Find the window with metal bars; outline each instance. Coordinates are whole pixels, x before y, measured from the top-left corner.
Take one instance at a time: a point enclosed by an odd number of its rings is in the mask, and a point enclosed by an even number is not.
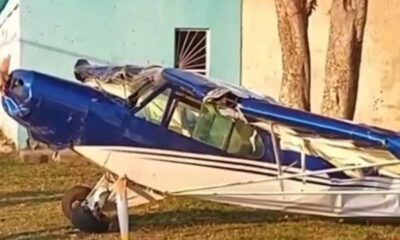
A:
[[[208,40],[208,29],[175,29],[175,67],[181,69],[188,71],[205,75],[208,75]]]

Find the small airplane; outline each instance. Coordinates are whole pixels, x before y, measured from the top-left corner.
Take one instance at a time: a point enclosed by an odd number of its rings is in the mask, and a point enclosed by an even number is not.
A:
[[[342,218],[400,218],[400,135],[392,131],[322,116],[282,106],[271,98],[254,93],[243,88],[222,83],[204,76],[176,69],[153,66],[145,67],[129,65],[123,66],[95,66],[84,60],[78,60],[74,70],[77,81],[70,81],[38,72],[20,69],[8,72],[9,59],[5,59],[1,67],[2,105],[9,115],[28,130],[30,137],[46,144],[54,150],[70,148],[104,169],[105,173],[93,188],[78,184],[67,191],[62,199],[62,210],[75,227],[85,232],[104,232],[110,227],[104,212],[107,205],[116,203],[121,234],[126,237],[128,229],[128,215],[127,208],[169,196],[188,196],[207,200],[255,208]]]

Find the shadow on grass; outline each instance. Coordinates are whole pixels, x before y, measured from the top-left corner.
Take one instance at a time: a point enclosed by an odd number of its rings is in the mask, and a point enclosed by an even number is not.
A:
[[[286,221],[297,222],[308,218],[307,216],[291,215],[289,218],[287,214],[283,214],[279,212],[274,212],[250,209],[220,210],[212,209],[189,209],[181,210],[177,209],[177,210],[149,213],[141,215],[131,214],[129,218],[130,228],[131,232],[138,229],[153,229],[151,230],[164,229],[181,228],[208,225],[240,224],[275,223]],[[111,231],[114,232],[118,231],[118,221],[116,216],[111,219]]]
[[[240,210],[229,211],[211,210],[174,210],[176,211],[163,212],[141,215],[134,215],[130,216],[131,228],[160,228],[183,227],[197,225],[210,225],[221,224],[244,223],[261,223],[281,221],[283,214],[269,213],[262,211]]]
[[[207,225],[242,224],[273,224],[285,222],[288,223],[294,223],[304,221],[321,221],[336,224],[345,224],[367,226],[372,224],[375,225],[400,226],[400,218],[376,217],[366,217],[348,218],[344,219],[331,217],[317,216],[306,215],[275,211],[271,211],[247,208],[225,207],[223,204],[219,210],[214,206],[209,209],[200,205],[187,209],[181,206],[177,208],[166,211],[160,211],[141,214],[131,214],[129,218],[130,228],[133,231],[137,229],[163,229],[180,228]],[[112,226],[118,226],[118,221],[115,216],[112,220]],[[119,229],[111,229],[115,231]]]
[[[48,202],[61,199],[62,195],[62,193],[61,192],[51,191],[19,191],[17,192],[11,192],[1,193],[0,191],[0,208],[12,206],[22,204],[26,204],[41,203]]]
[[[46,229],[35,231],[30,231],[15,233],[3,236],[0,236],[0,240],[4,240],[23,239],[33,239],[40,240],[44,239],[48,240],[55,239],[62,239],[68,236],[69,235],[79,233],[76,231],[71,231],[71,227],[63,226],[65,227],[60,227],[56,228]],[[62,233],[57,233],[57,232],[61,232]]]

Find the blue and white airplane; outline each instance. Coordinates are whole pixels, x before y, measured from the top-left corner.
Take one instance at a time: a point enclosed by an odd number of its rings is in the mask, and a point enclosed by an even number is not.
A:
[[[121,202],[121,178],[127,187],[127,199],[129,206],[160,199],[170,195],[195,197],[207,200],[263,209],[345,218],[360,217],[374,217],[391,218],[400,216],[400,134],[391,131],[326,117],[285,107],[270,98],[249,91],[243,88],[226,85],[199,75],[179,70],[153,66],[149,67],[127,66],[105,67],[90,65],[86,60],[79,60],[75,68],[76,81],[69,81],[34,71],[19,69],[8,74],[7,59],[2,66],[1,82],[3,94],[2,103],[5,110],[11,117],[26,128],[33,139],[45,143],[54,150],[70,148],[104,169],[106,173],[94,187],[79,185],[67,191],[62,201],[63,210],[74,226],[84,231],[94,232],[107,231],[108,224],[102,210],[108,203]],[[119,211],[122,221],[126,212]]]

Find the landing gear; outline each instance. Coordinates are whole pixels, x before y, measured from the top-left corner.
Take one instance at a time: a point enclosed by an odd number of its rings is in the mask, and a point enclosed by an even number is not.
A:
[[[61,205],[62,203],[62,210],[65,216],[69,219],[71,219],[71,214],[72,210],[80,205],[86,198],[89,194],[91,190],[89,187],[80,185],[78,185],[71,188],[65,192],[62,198]]]
[[[154,192],[151,190],[128,180],[125,176],[121,177],[116,176],[111,173],[105,173],[93,188],[77,185],[66,191],[62,199],[62,208],[63,212],[73,225],[81,231],[95,233],[110,231],[116,231],[118,226],[123,235],[127,235],[129,231],[129,224],[128,207],[136,206],[141,204],[158,200],[163,198],[163,196]],[[109,210],[113,211],[117,210],[117,219],[107,217],[103,213]]]
[[[75,186],[65,192],[61,202],[62,210],[64,214],[71,222],[75,227],[84,232],[88,232],[95,233],[105,232],[109,230],[109,222],[106,217],[101,211],[102,208],[109,194],[108,190],[98,185],[106,181],[103,177],[96,186],[96,187],[92,189],[88,187],[80,185]]]

